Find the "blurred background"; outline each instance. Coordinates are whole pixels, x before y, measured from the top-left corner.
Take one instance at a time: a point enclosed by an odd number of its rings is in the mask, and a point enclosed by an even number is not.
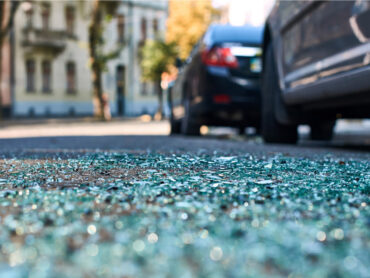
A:
[[[184,0],[158,1],[78,1],[21,1],[14,14],[11,14],[11,2],[5,2],[4,17],[14,16],[13,26],[9,31],[9,35],[2,40],[1,81],[1,109],[3,118],[34,118],[99,116],[99,96],[94,90],[97,85],[94,80],[99,78],[101,92],[112,117],[135,117],[143,115],[154,117],[159,108],[158,97],[158,89],[150,78],[143,78],[140,53],[147,40],[162,40],[176,45],[176,51],[184,60],[189,54],[191,49],[201,36],[211,22],[218,22],[242,25],[247,23],[261,25],[273,4],[273,0],[255,1],[231,0],[216,0],[188,1]],[[98,9],[101,17],[96,23],[101,32],[95,46],[91,45],[94,41],[89,38],[89,29],[94,21],[94,5],[99,5]],[[168,82],[176,77],[176,69],[171,74],[163,75],[162,80],[162,89],[166,89]],[[98,73],[94,68],[94,59],[98,62]],[[96,54],[91,53],[92,46],[96,48]],[[168,113],[166,105],[163,112]],[[110,118],[107,114],[106,121]]]
[[[0,59],[0,116],[3,136],[11,136],[8,129],[18,125],[21,129],[14,128],[13,135],[20,134],[24,124],[31,123],[56,123],[60,122],[77,123],[100,120],[104,122],[113,121],[113,133],[132,133],[137,134],[148,133],[169,134],[170,128],[166,121],[170,116],[170,109],[167,101],[169,88],[178,75],[177,62],[186,60],[194,46],[213,22],[220,24],[262,26],[274,4],[275,0],[203,0],[199,1],[183,0],[154,0],[86,1],[71,0],[55,1],[2,1],[1,6],[2,31],[0,41],[1,52]],[[202,127],[201,132],[205,134],[215,130],[215,134],[239,133],[230,129],[212,129],[208,127]],[[362,130],[369,125],[366,121],[354,121],[354,125]],[[130,127],[120,131],[118,125],[124,119]],[[162,124],[139,126],[154,120],[162,120]],[[348,121],[339,125],[339,129],[345,129],[353,123]],[[41,124],[38,129],[30,128],[35,133],[40,134]],[[49,126],[44,130],[52,130]]]

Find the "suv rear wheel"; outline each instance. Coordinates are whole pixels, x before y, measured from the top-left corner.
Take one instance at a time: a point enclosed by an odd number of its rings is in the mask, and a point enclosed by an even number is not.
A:
[[[262,87],[262,110],[261,133],[266,143],[296,143],[298,138],[297,127],[296,125],[290,125],[282,124],[277,120],[276,115],[277,109],[279,109],[278,104],[284,105],[281,96],[281,91],[278,83],[278,79],[272,46],[270,43],[267,47],[265,59]]]
[[[196,124],[194,121],[194,120],[191,115],[190,106],[190,101],[186,99],[184,102],[184,107],[185,113],[183,119],[182,117],[181,126],[181,133],[185,135],[189,135],[198,136],[200,135],[200,125]]]
[[[310,135],[311,139],[314,140],[331,140],[333,136],[333,133],[335,124],[335,120],[331,120],[333,121],[325,121],[318,123],[314,123],[310,125],[311,130]]]
[[[170,121],[170,135],[174,135],[182,133],[181,132],[181,121],[172,119]]]

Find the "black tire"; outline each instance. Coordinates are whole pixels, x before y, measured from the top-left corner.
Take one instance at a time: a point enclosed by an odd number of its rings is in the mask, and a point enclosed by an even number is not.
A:
[[[172,85],[168,90],[168,102],[170,109],[170,135],[174,135],[181,134],[181,120],[175,120],[173,110],[174,105],[173,104],[172,89]]]
[[[335,120],[333,121],[325,121],[318,123],[314,123],[310,125],[311,130],[310,135],[311,139],[314,140],[323,140],[327,141],[332,139],[334,131],[335,124]]]
[[[262,127],[259,126],[255,127],[255,135],[261,135],[261,128]]]
[[[277,104],[284,105],[281,96],[281,91],[278,83],[278,79],[272,46],[270,43],[267,47],[264,65],[264,70],[262,80],[262,108],[261,133],[265,142],[270,143],[285,143],[292,144],[296,143],[298,138],[297,127],[296,125],[288,125],[279,123],[276,117],[276,112],[279,108]]]
[[[182,133],[181,132],[181,121],[172,119],[170,121],[170,126],[171,130],[170,131],[170,135],[174,135]]]
[[[181,126],[181,133],[184,135],[200,136],[200,125],[194,122],[194,120],[192,117],[190,109],[190,104],[189,100],[185,100],[184,103],[184,107],[185,113],[183,119],[182,117]]]

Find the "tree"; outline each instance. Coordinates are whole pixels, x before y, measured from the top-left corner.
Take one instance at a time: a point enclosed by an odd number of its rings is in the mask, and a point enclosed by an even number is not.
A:
[[[92,9],[91,20],[89,27],[89,51],[91,67],[92,71],[93,93],[94,98],[97,100],[97,104],[94,108],[94,113],[100,120],[108,120],[105,113],[107,102],[103,94],[102,81],[102,74],[106,67],[106,63],[111,59],[117,58],[123,46],[122,45],[116,49],[108,53],[103,52],[104,41],[103,37],[104,27],[104,23],[103,19],[108,22],[115,15],[115,11],[120,1],[106,1],[94,0]]]
[[[2,54],[3,46],[7,36],[13,25],[15,13],[18,7],[20,2],[18,1],[0,1],[0,119],[2,119],[2,90],[1,86],[2,78]]]
[[[155,40],[147,40],[141,50],[141,58],[142,80],[147,81],[154,82],[156,89],[158,97],[158,110],[157,112],[162,119],[163,113],[163,93],[161,85],[161,77],[164,72],[169,72],[171,65],[173,65],[176,58],[178,54],[176,44],[174,43],[167,43],[160,39]]]
[[[191,50],[204,33],[215,15],[217,15],[217,11],[212,6],[212,1],[210,0],[195,1],[187,0],[182,1],[174,0],[169,0],[169,15],[167,23],[167,41],[175,42],[179,47],[180,51],[179,52],[180,58],[185,59],[187,58]]]

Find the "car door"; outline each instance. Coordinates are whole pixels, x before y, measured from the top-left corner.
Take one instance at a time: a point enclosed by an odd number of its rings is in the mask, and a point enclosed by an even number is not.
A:
[[[171,102],[170,106],[171,106],[173,118],[177,120],[182,118],[184,116],[183,101],[184,89],[186,76],[187,68],[187,64],[185,63],[180,67],[178,68],[178,72],[177,77],[172,88],[170,90],[171,97],[170,98]]]
[[[278,48],[279,70],[283,91],[288,95],[287,102],[292,102],[302,100],[302,98],[296,98],[294,94],[301,87],[307,87],[329,79],[334,76],[368,66],[370,62],[370,2],[365,0],[351,1],[283,1],[279,3],[280,25],[280,37]],[[310,99],[309,94],[315,94],[315,90],[306,90],[304,100]]]
[[[186,77],[186,81],[184,89],[184,98],[187,98],[192,104],[192,102],[199,94],[199,90],[200,80],[201,74],[200,74],[202,66],[201,53],[201,47],[203,38],[201,38],[193,48],[188,59],[188,69]]]
[[[195,89],[198,76],[197,71],[199,61],[198,57],[198,53],[200,41],[193,48],[190,54],[183,64],[179,69],[177,78],[173,87],[171,90],[172,98],[173,115],[175,119],[181,119],[185,115],[185,111],[184,104],[186,99],[191,101],[194,97],[193,95],[196,91]]]

